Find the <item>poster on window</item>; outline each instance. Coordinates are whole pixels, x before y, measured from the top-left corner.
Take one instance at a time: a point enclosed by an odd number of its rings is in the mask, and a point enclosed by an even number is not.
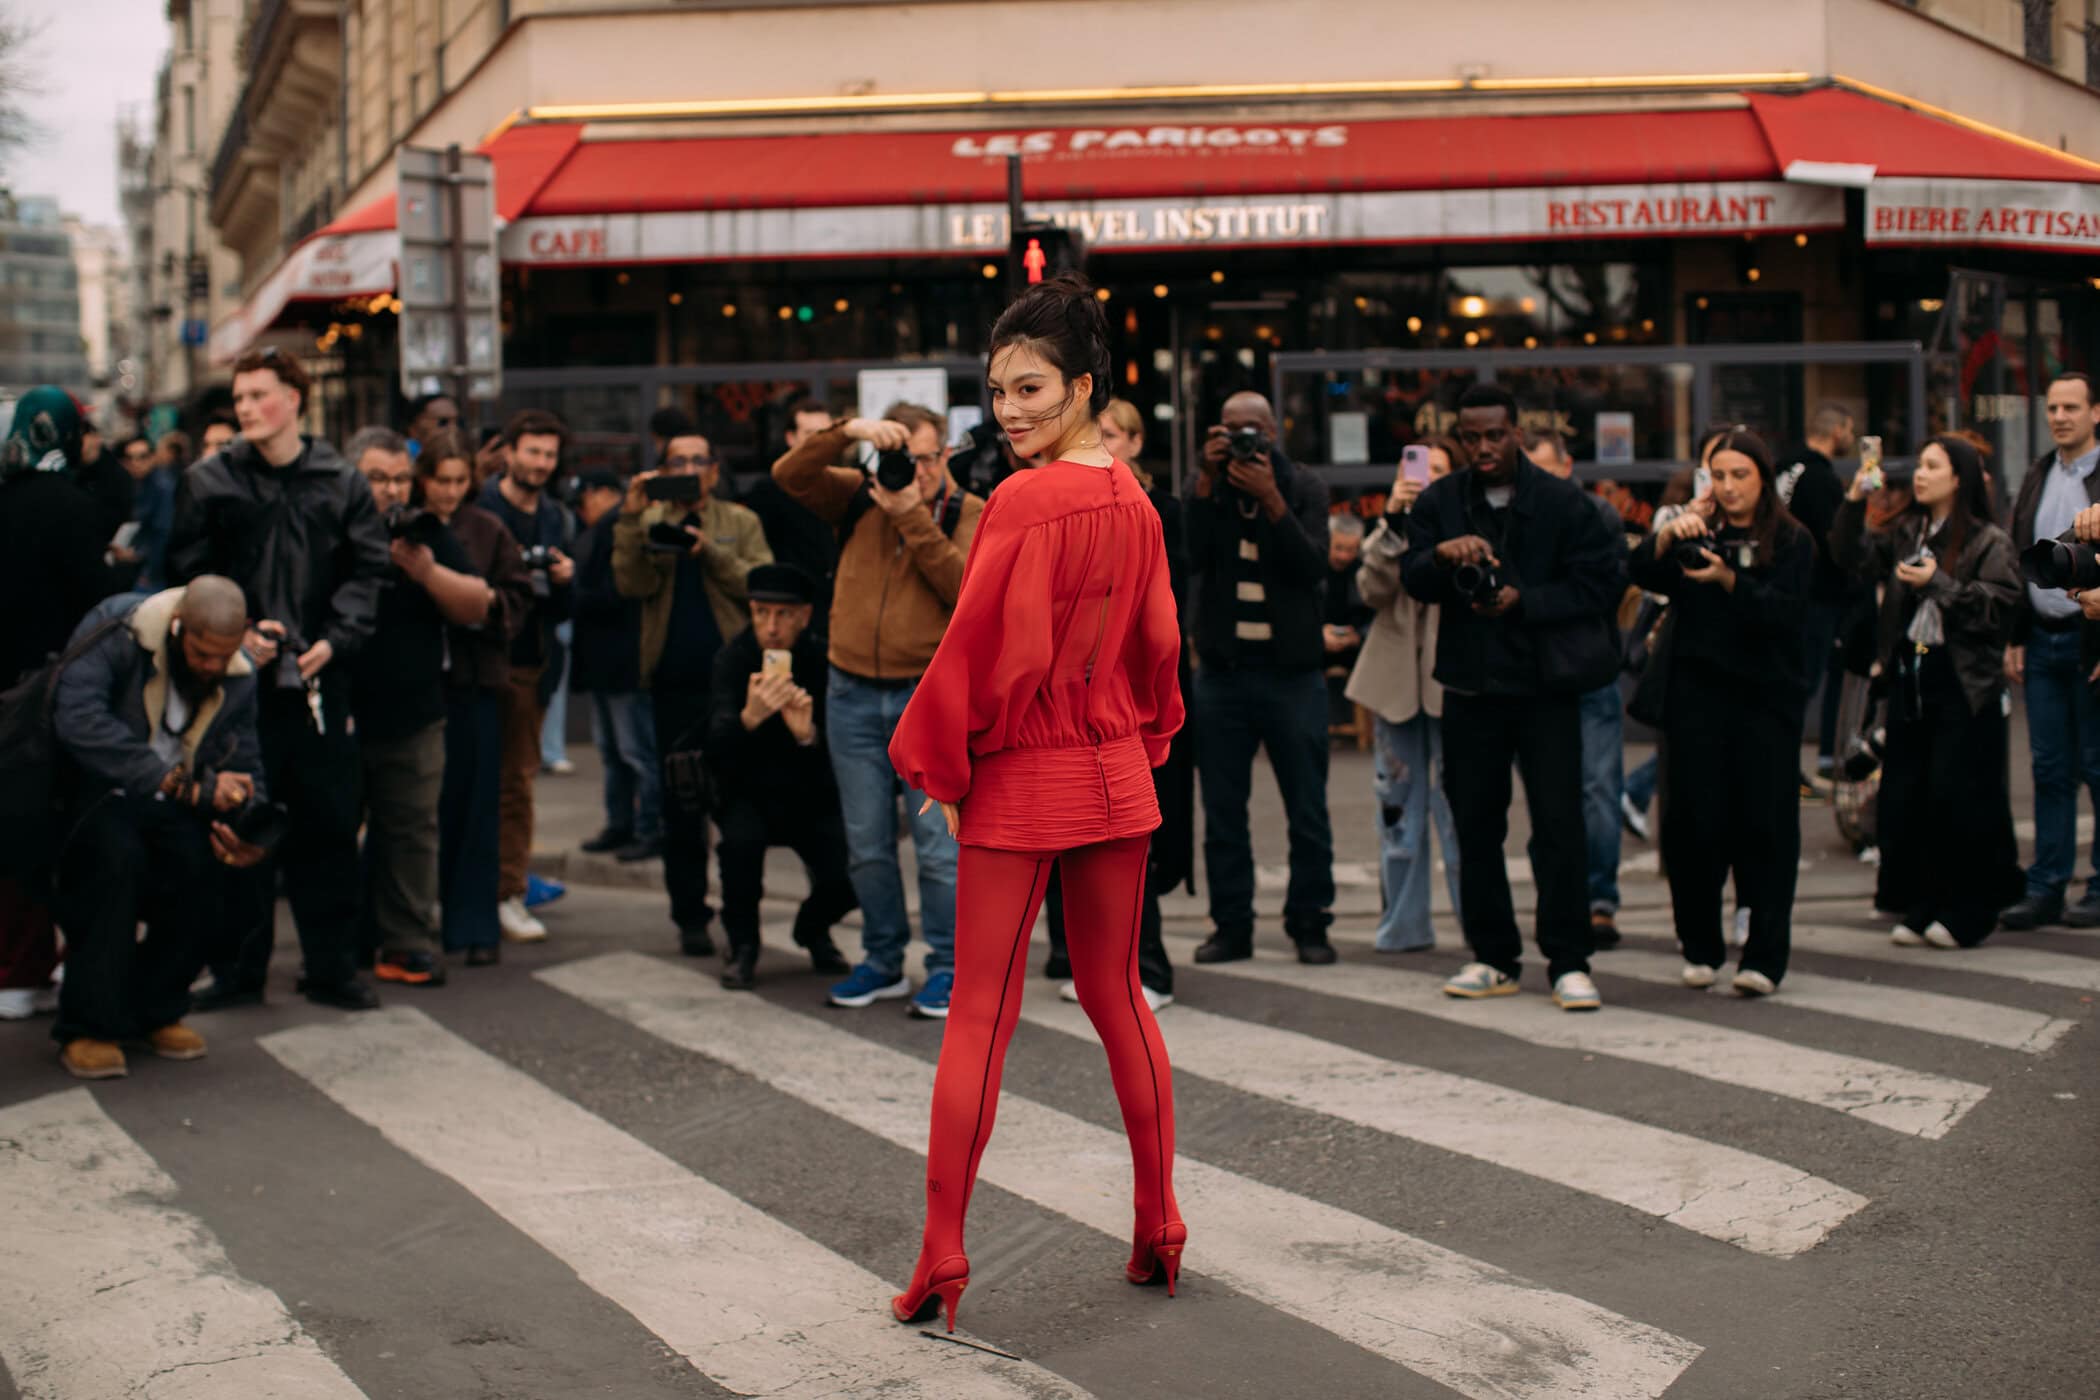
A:
[[[1598,412],[1595,419],[1595,457],[1597,464],[1605,466],[1631,466],[1635,460],[1634,416],[1630,411]]]

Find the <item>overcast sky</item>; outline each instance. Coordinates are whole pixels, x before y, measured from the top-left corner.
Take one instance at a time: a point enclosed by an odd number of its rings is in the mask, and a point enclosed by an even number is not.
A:
[[[97,223],[120,224],[117,184],[116,123],[120,109],[136,109],[141,127],[150,126],[156,72],[168,42],[164,0],[0,0],[0,10],[43,26],[30,51],[41,89],[21,103],[38,128],[30,143],[7,157],[4,182],[19,194],[56,195],[65,210]]]

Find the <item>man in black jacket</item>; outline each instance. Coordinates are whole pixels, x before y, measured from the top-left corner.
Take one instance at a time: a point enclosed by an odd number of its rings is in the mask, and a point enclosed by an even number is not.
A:
[[[290,810],[291,830],[271,861],[248,884],[249,907],[228,921],[233,937],[211,959],[216,982],[198,998],[200,1009],[260,1001],[274,939],[275,869],[281,862],[306,968],[299,989],[313,1002],[355,1011],[378,1006],[377,994],[356,975],[361,901],[357,869],[360,759],[352,723],[349,661],[374,632],[381,583],[389,566],[388,536],[365,479],[326,442],[299,432],[309,388],[307,373],[293,356],[272,348],[245,354],[235,365],[233,392],[241,433],[224,451],[189,467],[180,486],[168,553],[170,576],[183,582],[209,572],[231,578],[244,588],[252,618],[246,647],[261,673],[258,725],[271,792]]]
[[[1818,731],[1818,777],[1828,779],[1834,766],[1834,741],[1842,674],[1835,652],[1838,631],[1855,598],[1857,586],[1832,559],[1828,538],[1845,490],[1833,462],[1854,455],[1857,441],[1853,415],[1839,403],[1825,403],[1814,412],[1804,446],[1775,481],[1782,501],[1815,542],[1815,564],[1810,597],[1801,628],[1809,693],[1804,700],[1804,731],[1809,707],[1821,686]],[[1804,798],[1820,791],[1804,773],[1800,784]]]
[[[1328,492],[1313,474],[1290,463],[1277,444],[1273,412],[1262,395],[1246,392],[1231,396],[1207,438],[1187,502],[1187,530],[1194,589],[1198,658],[1193,708],[1205,823],[1204,851],[1214,932],[1195,954],[1201,964],[1251,958],[1255,881],[1248,812],[1256,750],[1266,748],[1283,799],[1288,830],[1290,872],[1283,921],[1303,963],[1326,964],[1336,959],[1327,935],[1334,895],[1331,831],[1327,803],[1328,744],[1322,606],[1326,579]]]
[[[240,649],[249,618],[241,590],[229,580],[208,575],[142,600],[129,595],[107,600],[83,618],[73,643],[81,649],[59,674],[53,711],[55,736],[77,775],[58,881],[59,908],[68,938],[66,971],[54,1033],[65,1068],[82,1079],[114,1078],[128,1072],[120,1040],[143,1038],[164,1058],[191,1060],[206,1054],[204,1038],[182,1024],[199,949],[218,918],[222,886],[213,866],[252,867],[265,853],[237,836],[229,822],[236,809],[264,800],[254,670]]]
[[[1460,850],[1463,927],[1476,959],[1444,985],[1449,996],[1489,997],[1516,993],[1522,948],[1504,862],[1513,760],[1523,776],[1532,832],[1530,851],[1537,894],[1537,936],[1559,1006],[1592,1011],[1600,1003],[1587,969],[1593,941],[1587,915],[1579,697],[1610,682],[1618,670],[1618,648],[1608,613],[1626,585],[1623,551],[1592,502],[1573,483],[1552,477],[1521,456],[1515,399],[1501,386],[1480,382],[1460,396],[1456,437],[1472,468],[1431,483],[1410,511],[1402,583],[1414,598],[1443,606],[1434,678],[1445,687],[1444,773]]]
[[[573,687],[591,696],[595,742],[601,756],[606,823],[598,834],[580,845],[585,852],[614,854],[621,862],[634,863],[662,855],[660,776],[650,693],[639,685],[640,602],[620,595],[612,575],[613,533],[627,485],[608,471],[583,478],[577,504],[583,529],[576,542],[571,670]]]
[[[752,624],[722,646],[715,657],[706,754],[717,787],[714,818],[721,832],[723,927],[729,945],[722,985],[737,990],[752,988],[760,941],[759,913],[765,851],[770,846],[790,846],[802,860],[812,888],[797,912],[793,938],[810,953],[814,971],[843,974],[850,969],[831,938],[830,928],[858,903],[849,872],[844,820],[822,730],[827,682],[826,648],[809,630],[815,584],[805,571],[791,564],[763,563],[746,576]]]

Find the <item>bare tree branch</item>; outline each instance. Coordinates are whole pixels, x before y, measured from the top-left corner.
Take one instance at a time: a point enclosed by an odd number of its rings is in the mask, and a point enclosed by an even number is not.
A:
[[[43,29],[42,23],[23,19],[9,6],[0,6],[0,173],[5,170],[13,153],[37,134],[37,125],[27,112],[26,100],[43,92],[43,84],[35,69],[35,51]]]

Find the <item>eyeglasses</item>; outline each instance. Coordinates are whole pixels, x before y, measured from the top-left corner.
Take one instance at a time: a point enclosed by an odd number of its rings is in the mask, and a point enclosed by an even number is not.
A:
[[[689,456],[673,456],[666,459],[666,467],[673,470],[681,470],[691,468],[703,468],[715,466],[718,460],[715,455],[691,455]]]
[[[911,459],[916,467],[923,470],[939,465],[942,460],[944,454],[940,452],[923,454],[914,454]]]

